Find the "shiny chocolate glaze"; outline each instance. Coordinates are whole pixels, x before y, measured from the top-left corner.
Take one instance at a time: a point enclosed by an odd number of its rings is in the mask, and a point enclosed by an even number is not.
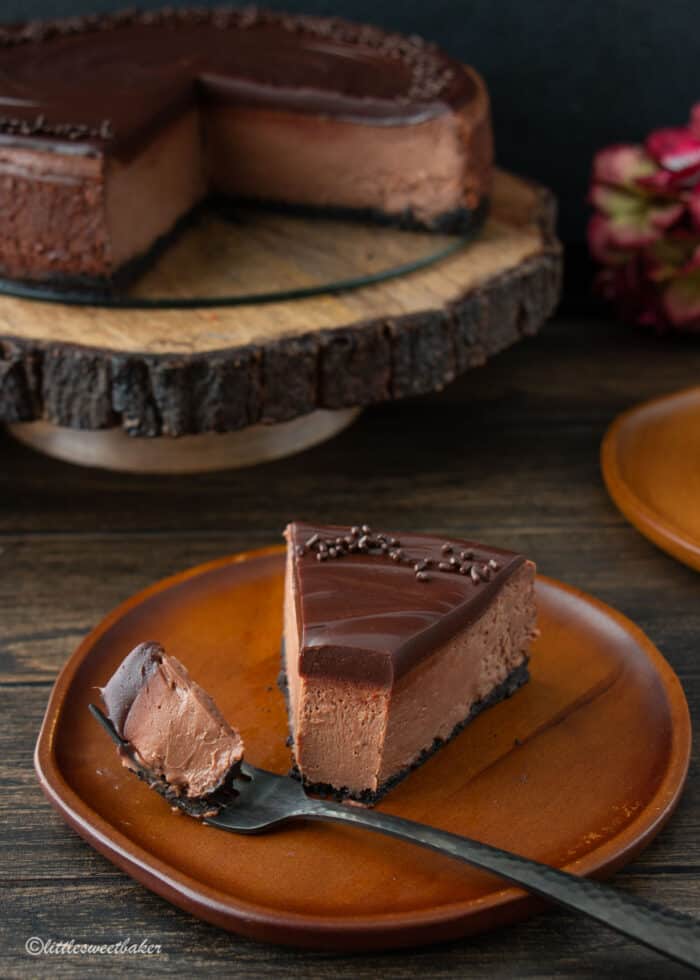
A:
[[[322,540],[351,535],[349,526],[319,526],[295,522],[284,533],[293,552],[297,620],[300,625],[300,674],[307,675],[341,677],[388,686],[481,615],[508,578],[526,561],[524,556],[471,541],[385,531],[388,539],[398,539],[403,559],[395,560],[387,553],[357,551],[321,561],[309,542],[317,534]],[[453,571],[443,571],[438,567],[462,551],[474,554],[467,563],[481,569],[493,562],[499,567],[490,569],[486,579]],[[428,559],[427,568],[417,571],[415,564]]]
[[[215,9],[115,14],[0,28],[0,143],[17,142],[71,148],[76,152],[96,152],[108,145],[113,152],[126,151],[149,136],[157,125],[193,103],[222,102],[307,112],[376,125],[392,125],[423,121],[464,105],[476,94],[472,73],[420,38],[409,38],[337,19],[274,14],[253,9]]]
[[[164,650],[159,644],[145,641],[132,650],[122,662],[100,693],[109,718],[120,736],[124,738],[124,724],[129,711],[137,696],[162,661]]]

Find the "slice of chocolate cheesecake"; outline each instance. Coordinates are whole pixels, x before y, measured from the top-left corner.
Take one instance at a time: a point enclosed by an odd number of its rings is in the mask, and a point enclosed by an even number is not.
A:
[[[372,804],[482,710],[510,695],[528,679],[528,648],[535,633],[534,564],[518,554],[472,542],[423,535],[382,533],[365,526],[317,526],[293,522],[287,528],[283,671],[286,681],[290,729],[296,770],[309,789]]]
[[[254,9],[165,9],[161,11],[127,12],[0,27],[0,276],[27,279],[106,281],[144,257],[208,194],[333,212],[356,213],[400,224],[446,230],[470,229],[483,219],[493,170],[489,97],[480,75],[425,41],[334,18],[283,15]]]
[[[206,801],[238,773],[243,754],[243,742],[238,732],[229,725],[208,694],[192,680],[184,666],[156,643],[142,643],[128,654],[101,692],[109,721],[124,744],[120,753],[124,765],[137,771],[151,786],[173,802],[183,797],[190,801]]]

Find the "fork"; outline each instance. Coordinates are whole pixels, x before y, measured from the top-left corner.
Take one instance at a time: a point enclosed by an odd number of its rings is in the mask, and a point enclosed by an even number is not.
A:
[[[212,794],[205,803],[177,796],[164,781],[156,781],[136,762],[129,743],[121,738],[109,719],[95,705],[89,704],[90,711],[120,748],[120,753],[128,755],[136,774],[167,799],[170,804],[218,829],[241,834],[259,834],[297,819],[330,820],[386,834],[458,859],[521,886],[532,893],[587,916],[675,960],[700,971],[700,922],[683,914],[592,880],[576,876],[488,844],[379,811],[308,797],[298,779],[272,773],[243,762],[231,785]]]

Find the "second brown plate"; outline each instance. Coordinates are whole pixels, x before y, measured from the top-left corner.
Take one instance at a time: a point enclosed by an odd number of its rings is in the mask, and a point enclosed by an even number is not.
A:
[[[660,548],[700,572],[700,387],[694,387],[642,403],[619,416],[608,429],[601,448],[601,466],[606,485],[612,499],[627,519]]]
[[[84,641],[61,673],[52,693],[36,751],[36,768],[45,793],[67,822],[104,855],[152,890],[197,916],[260,940],[337,949],[378,949],[457,937],[521,918],[540,907],[533,898],[496,878],[417,847],[360,830],[327,824],[298,823],[261,837],[234,836],[172,813],[162,800],[122,768],[112,745],[86,708],[124,655],[138,642],[153,638],[182,660],[242,732],[250,763],[284,773],[290,765],[284,704],[275,684],[279,662],[284,557],[277,548],[222,559],[159,583],[123,604]],[[477,838],[582,875],[607,875],[637,854],[663,826],[679,798],[689,762],[690,727],[686,701],[675,674],[644,634],[614,610],[571,588],[540,577],[537,590],[541,634],[532,653],[532,681],[509,701],[490,709],[389,795],[380,809]]]

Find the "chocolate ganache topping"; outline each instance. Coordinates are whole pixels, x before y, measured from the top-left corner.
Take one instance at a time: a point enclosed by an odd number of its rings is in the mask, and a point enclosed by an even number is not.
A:
[[[287,527],[286,537],[294,552],[295,600],[300,633],[300,674],[319,675],[360,679],[389,685],[480,615],[511,575],[527,560],[522,555],[470,541],[416,534],[377,532],[367,525],[322,527],[296,522]]]
[[[282,15],[247,7],[129,12],[0,27],[0,139],[65,142],[84,152],[110,145],[115,152],[146,139],[158,124],[194,103],[223,102],[327,114],[337,118],[379,125],[394,125],[432,118],[468,102],[476,90],[471,72],[420,38],[403,36],[333,18]]]

